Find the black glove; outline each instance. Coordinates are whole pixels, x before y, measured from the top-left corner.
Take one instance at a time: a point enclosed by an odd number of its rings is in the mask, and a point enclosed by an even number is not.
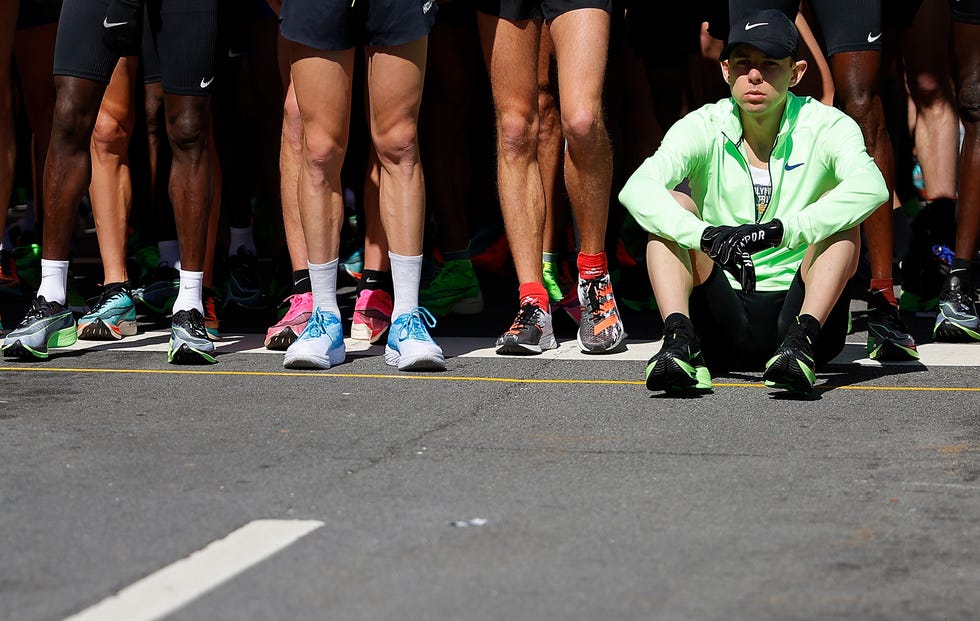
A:
[[[108,0],[106,7],[106,14],[102,24],[103,30],[103,40],[110,51],[119,56],[138,56],[141,51],[142,39],[144,0]]]
[[[701,248],[710,258],[735,277],[740,283],[744,291],[752,293],[755,289],[755,272],[751,254],[764,249],[778,246],[782,239],[783,229],[781,222],[775,219],[763,224],[746,224],[735,227],[729,226],[708,227],[701,236]]]

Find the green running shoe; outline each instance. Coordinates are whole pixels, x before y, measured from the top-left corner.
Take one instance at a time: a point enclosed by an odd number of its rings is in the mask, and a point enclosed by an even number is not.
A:
[[[420,306],[424,306],[436,317],[443,317],[450,314],[470,315],[482,313],[484,306],[484,300],[471,261],[463,259],[447,261],[431,283],[419,292]]]
[[[38,296],[33,301],[20,325],[4,337],[2,348],[4,356],[23,359],[48,359],[48,348],[68,347],[77,341],[76,323],[72,312],[62,304],[55,302],[47,302],[43,296]]]
[[[203,315],[195,309],[183,310],[174,313],[172,319],[172,327],[168,350],[168,362],[172,364],[199,364],[203,363],[212,364],[218,362],[214,356],[215,347],[213,342],[208,338],[208,334],[205,328]]]
[[[815,362],[812,344],[800,325],[798,320],[790,326],[782,343],[773,356],[766,364],[763,377],[766,386],[801,394],[811,394],[816,380],[815,371]]]
[[[689,391],[710,391],[712,387],[711,377],[703,358],[698,340],[688,329],[670,329],[665,332],[662,346],[659,352],[650,358],[647,364],[645,373],[646,387],[652,391],[680,392]]]

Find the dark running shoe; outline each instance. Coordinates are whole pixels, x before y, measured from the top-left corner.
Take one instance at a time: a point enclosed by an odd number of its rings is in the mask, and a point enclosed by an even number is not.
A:
[[[205,328],[203,315],[194,308],[189,311],[183,310],[174,313],[172,320],[172,325],[168,351],[168,362],[172,364],[190,364],[213,363],[217,362],[214,356],[215,347],[213,342],[209,339]]]
[[[496,353],[500,355],[529,355],[540,354],[544,350],[557,348],[558,345],[553,332],[551,314],[535,304],[532,298],[525,298],[515,319],[509,330],[499,337],[496,342]]]
[[[660,351],[649,359],[645,370],[646,387],[652,391],[665,391],[670,392],[711,390],[712,386],[711,377],[703,358],[698,340],[688,329],[670,329],[665,332]]]
[[[870,294],[868,305],[868,324],[867,351],[869,359],[887,361],[914,360],[919,358],[915,342],[905,325],[898,307],[894,305],[885,297],[881,291],[873,290]]]
[[[158,267],[148,273],[144,281],[144,286],[134,291],[134,297],[154,313],[161,315],[166,315],[170,314],[179,292],[180,282],[179,271],[162,262]]]
[[[935,339],[939,341],[969,341],[980,340],[980,319],[977,312],[973,283],[967,270],[963,269],[958,269],[951,272],[945,283],[939,298],[939,310],[933,332]]]
[[[577,338],[581,351],[585,353],[606,353],[616,350],[621,344],[625,336],[624,327],[616,303],[609,274],[607,273],[599,277],[578,281],[578,295],[581,311],[579,327]]]
[[[815,362],[812,343],[799,324],[798,318],[795,323],[789,327],[781,345],[766,364],[763,377],[766,386],[790,391],[795,393],[806,394],[811,394],[816,380],[815,371]]]
[[[233,303],[243,309],[256,310],[264,309],[267,305],[267,298],[260,285],[258,273],[258,265],[256,256],[247,251],[244,247],[240,247],[234,256],[229,257],[229,277],[224,299],[225,307]]]
[[[20,325],[14,330],[7,334],[3,342],[2,348],[4,356],[25,359],[48,359],[48,348],[68,347],[77,341],[77,326],[72,312],[62,304],[55,302],[47,302],[43,296],[38,296],[33,301]]]

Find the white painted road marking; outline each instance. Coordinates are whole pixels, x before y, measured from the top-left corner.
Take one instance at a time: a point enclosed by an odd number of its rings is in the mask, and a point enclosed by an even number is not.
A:
[[[256,520],[180,560],[140,580],[101,602],[66,619],[65,621],[148,621],[160,619],[322,526],[323,522],[312,520]]]
[[[844,351],[832,362],[839,364],[856,364],[862,366],[912,366],[923,365],[927,367],[980,367],[980,343],[928,343],[919,345],[920,361],[883,363],[867,359],[864,341],[846,343]],[[596,362],[607,361],[646,361],[660,349],[662,341],[625,341],[626,350],[613,354],[597,355],[583,354],[574,339],[567,339],[556,349],[546,351],[537,356],[523,357],[522,360],[587,360]],[[155,330],[112,342],[78,341],[66,350],[106,350],[136,352],[167,352],[169,330]],[[452,337],[436,338],[447,357],[485,358],[504,359],[495,353],[494,338]],[[263,345],[264,334],[224,334],[216,346],[219,354],[241,353],[283,356],[282,352],[266,350]],[[347,352],[353,355],[383,355],[384,345],[370,345],[365,341],[345,339]]]

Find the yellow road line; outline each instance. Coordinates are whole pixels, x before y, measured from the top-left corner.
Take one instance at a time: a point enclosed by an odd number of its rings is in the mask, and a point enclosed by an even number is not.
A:
[[[294,372],[232,371],[177,369],[121,369],[73,368],[26,366],[22,367],[0,367],[0,372],[44,372],[67,373],[174,375],[271,377],[343,378],[368,379],[419,380],[486,382],[530,384],[628,385],[635,386],[645,385],[644,381],[588,379],[548,379],[466,376],[457,376],[434,374],[368,374],[325,372]],[[933,391],[980,392],[980,387],[952,387],[827,385],[817,385],[818,390],[908,391],[928,392]],[[714,387],[755,388],[767,388],[761,383],[714,383]]]

